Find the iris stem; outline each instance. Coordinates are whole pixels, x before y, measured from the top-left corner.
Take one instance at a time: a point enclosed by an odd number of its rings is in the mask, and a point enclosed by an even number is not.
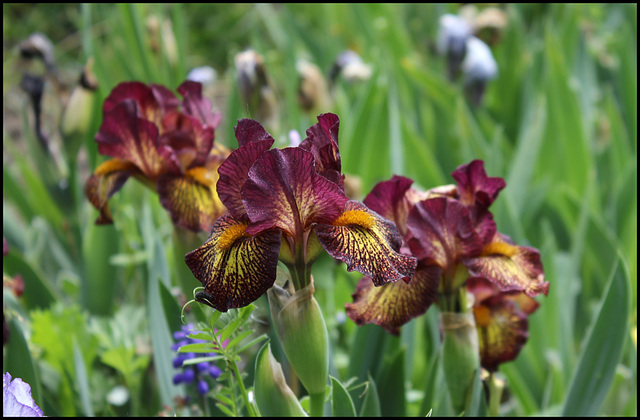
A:
[[[309,395],[310,399],[310,417],[322,417],[324,414],[324,399],[325,393],[324,391],[312,394]]]

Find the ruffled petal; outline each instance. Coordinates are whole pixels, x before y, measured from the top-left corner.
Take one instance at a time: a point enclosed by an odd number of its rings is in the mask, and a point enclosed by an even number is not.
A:
[[[476,297],[473,309],[478,335],[481,360],[482,367],[490,371],[497,371],[499,364],[515,359],[528,339],[528,321],[526,312],[519,308],[514,300],[515,294],[501,292],[485,278],[471,278],[467,283],[467,288]],[[520,295],[526,298],[522,293],[517,293]]]
[[[381,217],[361,203],[354,201],[349,201],[340,217],[329,224],[318,223],[314,228],[319,241],[326,251],[333,257],[346,263],[348,271],[355,270],[371,278],[376,286],[402,279],[408,280],[414,275],[417,263],[416,258],[398,253],[402,243],[402,238],[393,222]]]
[[[230,213],[237,219],[246,218],[246,211],[242,202],[241,190],[248,176],[249,170],[258,158],[270,148],[274,141],[272,138],[248,143],[233,151],[221,165],[218,170],[219,176],[219,181],[217,185],[218,194],[221,200]]]
[[[445,270],[449,270],[456,266],[462,259],[479,255],[482,248],[482,242],[474,229],[468,209],[458,201],[445,197],[437,197],[419,202],[410,210],[407,222],[408,228],[414,237],[409,239],[409,245],[413,254],[420,260],[424,259],[428,262],[438,265]]]
[[[339,119],[337,115],[329,113],[318,115],[318,123],[306,130],[307,138],[301,143],[299,147],[312,153],[315,159],[317,172],[344,189],[344,175],[341,174],[341,163],[338,144]]]
[[[309,229],[313,223],[331,223],[341,215],[348,199],[338,185],[321,176],[315,171],[313,154],[299,148],[288,148],[284,149],[272,149],[262,154],[251,168],[241,192],[243,204],[247,214],[252,223],[248,229],[249,234],[273,227],[281,228],[289,237],[302,238],[303,232]]]
[[[236,139],[237,139],[239,148],[243,147],[248,144],[268,140],[273,144],[274,140],[272,136],[268,133],[260,123],[254,120],[248,119],[240,119],[234,130]]]
[[[217,219],[213,226],[209,239],[200,247],[186,254],[185,261],[195,276],[204,285],[204,290],[196,294],[196,300],[223,312],[231,308],[243,307],[258,299],[275,281],[281,237],[281,232],[274,229],[252,236],[246,233],[247,224],[234,218],[229,214]]]
[[[98,150],[101,154],[129,161],[139,168],[145,176],[153,180],[164,171],[169,163],[165,159],[158,149],[158,128],[152,123],[137,116],[135,102],[128,100],[118,104],[108,113],[104,117],[103,122],[95,138],[98,143]]]
[[[403,176],[394,175],[390,180],[379,182],[371,191],[364,200],[365,205],[383,217],[394,222],[403,237],[407,234],[407,219],[409,211],[415,203],[411,199],[411,187],[413,180]]]
[[[419,267],[410,282],[399,281],[394,283],[388,283],[376,288],[369,277],[362,277],[353,296],[353,303],[346,303],[346,313],[358,326],[370,323],[379,325],[394,335],[399,335],[400,327],[412,319],[426,312],[435,299],[440,277],[441,269],[436,266]]]
[[[85,185],[85,193],[90,202],[101,212],[95,224],[109,224],[113,223],[108,203],[109,198],[119,190],[130,176],[140,172],[135,165],[130,162],[118,159],[112,159],[101,164],[89,178]]]
[[[218,197],[215,186],[218,176],[216,171],[201,167],[189,169],[183,176],[164,175],[158,179],[157,188],[161,203],[170,212],[173,223],[177,225],[195,232],[202,231],[209,232],[217,218],[227,211]]]
[[[220,112],[211,112],[212,105],[210,101],[202,95],[202,83],[187,80],[180,85],[177,90],[183,97],[182,106],[182,112],[196,118],[203,124],[214,129],[217,127],[221,119],[221,115]]]
[[[542,293],[547,296],[550,284],[544,280],[544,272],[539,252],[536,248],[515,246],[502,235],[496,234],[493,241],[483,247],[479,256],[463,260],[471,275],[487,278],[502,291],[522,291],[528,296],[532,297]]]
[[[173,150],[177,157],[183,172],[190,168],[204,165],[208,155],[212,148],[214,143],[214,131],[213,127],[204,125],[196,118],[177,111],[173,111],[164,116],[162,122],[164,129],[164,133],[160,138],[160,144],[169,146]]]
[[[458,187],[459,198],[462,203],[468,206],[473,206],[478,205],[486,209],[494,202],[499,193],[506,185],[504,179],[497,177],[488,177],[484,168],[484,164],[482,160],[475,160],[467,164],[459,166],[451,175],[457,181]]]
[[[133,100],[136,104],[136,112],[139,117],[151,122],[160,127],[162,117],[165,113],[176,109],[179,105],[179,101],[171,91],[164,86],[152,84],[148,86],[140,82],[123,82],[116,86],[105,100],[103,106],[103,114],[107,114],[119,104],[128,100]]]

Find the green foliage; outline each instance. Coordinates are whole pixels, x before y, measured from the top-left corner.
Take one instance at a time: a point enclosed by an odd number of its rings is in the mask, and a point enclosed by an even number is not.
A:
[[[25,293],[18,298],[5,289],[5,310],[11,337],[4,350],[3,370],[30,383],[35,399],[47,415],[145,415],[172,414],[255,415],[250,400],[256,353],[267,334],[274,338],[266,301],[224,314],[190,303],[183,315],[198,324],[210,345],[191,345],[180,351],[212,352],[226,371],[195,412],[179,404],[187,389],[172,384],[172,333],[182,325],[181,308],[197,283],[184,263],[184,254],[203,243],[208,235],[177,232],[155,193],[132,178],[110,201],[115,225],[95,226],[97,213],[83,195],[84,181],[102,160],[94,138],[102,119],[101,105],[92,107],[86,131],[65,139],[59,131],[60,115],[84,65],[91,56],[98,85],[93,104],[100,104],[118,82],[133,80],[163,84],[174,91],[194,66],[211,65],[219,75],[208,95],[223,117],[214,141],[235,148],[234,128],[239,118],[251,117],[238,96],[233,59],[236,53],[250,47],[262,54],[278,98],[279,122],[272,132],[278,147],[287,145],[289,129],[303,133],[317,118],[298,107],[296,62],[300,57],[316,63],[326,76],[339,53],[350,47],[373,69],[370,79],[352,83],[339,77],[326,110],[340,116],[340,149],[343,173],[357,177],[362,185],[355,198],[362,199],[377,182],[396,174],[411,177],[422,189],[452,183],[450,172],[472,159],[484,159],[488,174],[505,178],[507,185],[492,208],[498,229],[518,243],[539,248],[551,290],[529,322],[529,340],[516,360],[499,367],[507,383],[499,415],[637,415],[637,148],[637,4],[511,4],[502,6],[509,20],[493,50],[500,75],[489,84],[482,106],[474,107],[466,100],[461,83],[446,80],[444,60],[433,51],[439,15],[459,12],[458,4],[8,4],[3,4],[3,234],[11,249],[3,259],[3,275],[24,279]],[[373,325],[357,326],[345,316],[344,304],[349,302],[360,276],[321,256],[314,265],[315,293],[329,332],[332,396],[324,409],[359,415],[455,415],[444,381],[438,320],[433,309],[404,327],[398,338]],[[24,72],[44,74],[42,63],[20,59],[17,44],[33,32],[43,32],[53,42],[57,73],[47,74],[41,123],[51,147],[44,149],[36,136],[28,96],[18,87]],[[275,339],[271,339],[272,351],[303,407],[309,401]],[[485,415],[477,377],[464,413]],[[122,406],[107,402],[106,394],[124,384],[130,398]]]

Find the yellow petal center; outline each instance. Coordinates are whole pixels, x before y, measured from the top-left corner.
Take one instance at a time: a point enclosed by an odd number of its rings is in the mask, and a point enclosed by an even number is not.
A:
[[[504,242],[493,242],[488,244],[483,247],[481,255],[483,256],[494,255],[498,254],[499,255],[503,255],[507,257],[512,257],[518,253],[518,249],[517,247]]]
[[[220,236],[216,244],[216,248],[221,251],[223,251],[231,247],[236,241],[238,239],[244,236],[250,236],[245,233],[247,225],[245,224],[237,224],[228,227]]]
[[[207,187],[211,187],[215,181],[212,173],[204,167],[196,167],[187,171],[186,176],[190,177],[199,183]]]
[[[484,327],[488,326],[491,320],[490,311],[488,307],[484,306],[477,306],[473,308],[474,310],[475,322],[478,327]]]
[[[359,210],[348,210],[343,213],[340,217],[333,222],[333,226],[359,225],[368,229],[372,228],[375,224],[375,220],[373,216],[366,212]]]
[[[112,159],[104,162],[98,166],[94,172],[94,175],[106,175],[113,172],[118,171],[129,170],[137,167],[131,162],[125,160],[117,159]]]

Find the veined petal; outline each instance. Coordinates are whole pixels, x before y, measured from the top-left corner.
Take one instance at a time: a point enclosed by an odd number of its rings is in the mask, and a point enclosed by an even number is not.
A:
[[[234,217],[238,219],[246,217],[246,211],[242,202],[241,190],[248,176],[249,170],[258,158],[270,148],[274,141],[272,138],[248,143],[231,152],[227,158],[220,166],[218,170],[219,176],[219,180],[217,186],[218,195],[228,210]]]
[[[98,150],[101,154],[129,161],[136,165],[144,175],[153,180],[164,171],[167,163],[158,150],[158,128],[152,123],[137,116],[135,103],[129,99],[115,106],[109,113],[105,114],[103,122],[95,138],[98,143]]]
[[[186,254],[185,261],[195,276],[204,286],[204,290],[196,295],[196,300],[224,312],[231,308],[243,307],[258,299],[275,282],[281,233],[277,230],[264,231],[254,236],[246,233],[247,224],[228,214],[217,219],[211,231],[211,235],[204,245]]]
[[[535,248],[512,245],[506,236],[496,234],[493,241],[483,247],[479,256],[462,260],[473,276],[485,277],[502,291],[523,291],[528,296],[532,297],[541,293],[548,294],[549,283],[544,280],[544,273],[539,251]]]
[[[330,224],[341,215],[348,199],[338,185],[319,175],[315,170],[313,154],[299,148],[271,149],[261,155],[249,171],[248,177],[241,191],[243,205],[252,223],[248,229],[249,234],[273,227],[277,227],[293,238],[301,238],[304,231],[309,229],[313,223]]]
[[[413,254],[420,260],[424,259],[438,265],[445,270],[451,269],[464,258],[479,255],[483,244],[475,231],[471,220],[469,210],[463,205],[459,201],[445,197],[437,197],[418,202],[410,211],[407,221],[408,228],[414,237],[409,239],[409,245]]]
[[[237,141],[240,148],[250,143],[259,142],[266,140],[270,141],[272,145],[275,139],[268,133],[260,123],[254,120],[248,119],[240,119],[234,130]]]
[[[383,217],[394,222],[403,237],[407,234],[407,219],[409,211],[415,203],[411,201],[411,195],[409,192],[414,181],[403,176],[394,175],[389,181],[378,182],[364,200],[365,205]]]
[[[413,318],[423,314],[430,306],[434,302],[439,282],[441,270],[438,266],[429,266],[425,267],[419,267],[410,282],[399,281],[394,283],[388,283],[376,288],[369,277],[362,277],[353,296],[353,303],[346,303],[346,314],[358,325],[372,323],[381,326],[394,335],[399,335],[400,327]]]
[[[312,153],[314,156],[317,172],[331,181],[344,188],[344,175],[341,174],[341,163],[338,145],[339,119],[337,115],[330,113],[318,115],[318,123],[306,130],[307,138],[301,143],[299,147]]]
[[[514,294],[501,292],[485,278],[471,278],[467,283],[467,289],[476,296],[473,310],[478,332],[479,346],[482,366],[489,371],[496,371],[500,363],[515,359],[528,338],[528,321],[526,313],[518,307],[513,299]],[[527,298],[521,292],[517,294]]]
[[[348,271],[355,270],[371,278],[376,286],[402,279],[410,279],[414,275],[417,263],[416,258],[398,253],[402,243],[402,238],[393,222],[381,217],[361,203],[349,200],[342,215],[330,224],[318,223],[314,229],[321,244],[331,256],[346,263]]]
[[[85,192],[87,197],[94,206],[100,211],[100,215],[95,224],[109,224],[113,223],[108,203],[109,198],[122,187],[126,180],[132,175],[139,172],[135,165],[130,162],[118,159],[112,159],[101,164],[90,177],[85,184]]]
[[[495,200],[500,192],[506,185],[504,179],[497,177],[488,177],[484,168],[484,164],[482,160],[475,160],[467,164],[459,166],[451,175],[457,181],[458,187],[459,198],[462,203],[468,206],[480,205],[481,207],[488,208]]]
[[[216,170],[210,170],[204,167],[198,167],[188,170],[183,176],[165,175],[158,178],[157,188],[161,203],[170,212],[173,223],[177,225],[195,232],[202,231],[209,232],[217,218],[226,213],[226,209],[218,197],[215,187],[218,176]]]
[[[183,97],[182,106],[182,112],[198,119],[203,124],[214,129],[217,127],[221,119],[221,115],[220,112],[211,112],[212,105],[210,101],[202,95],[202,83],[187,80],[180,85],[177,90]]]

